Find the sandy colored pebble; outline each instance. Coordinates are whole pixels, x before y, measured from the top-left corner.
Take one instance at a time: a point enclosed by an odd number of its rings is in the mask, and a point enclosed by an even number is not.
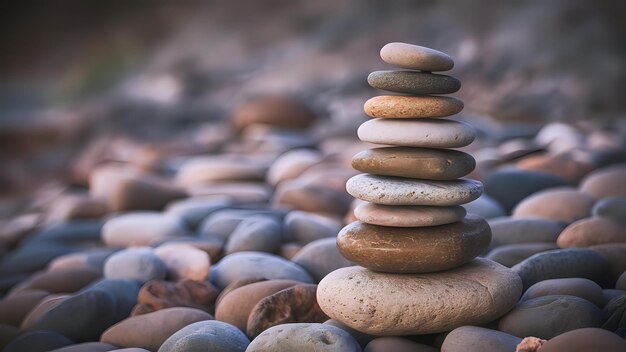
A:
[[[464,106],[463,102],[457,99],[451,97],[433,96],[376,96],[365,102],[364,109],[366,114],[373,117],[390,118],[423,118],[444,117],[456,114],[462,110]]]

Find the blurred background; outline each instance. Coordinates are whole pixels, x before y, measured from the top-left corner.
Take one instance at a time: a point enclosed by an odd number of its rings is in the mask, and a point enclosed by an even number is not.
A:
[[[189,141],[217,140],[219,122],[227,120],[234,108],[259,95],[277,93],[293,94],[309,105],[318,115],[351,134],[363,120],[362,103],[377,92],[365,82],[368,72],[389,68],[377,55],[384,43],[402,41],[431,47],[449,53],[457,62],[450,74],[460,78],[464,85],[457,95],[466,102],[465,114],[477,120],[488,119],[528,125],[556,121],[623,121],[626,109],[626,60],[626,2],[570,0],[538,1],[378,1],[374,0],[256,1],[146,1],[26,0],[0,4],[0,174],[0,219],[14,214],[32,200],[32,196],[54,180],[84,186],[85,170],[94,159],[132,159],[139,150],[167,148],[183,153],[197,152]]]

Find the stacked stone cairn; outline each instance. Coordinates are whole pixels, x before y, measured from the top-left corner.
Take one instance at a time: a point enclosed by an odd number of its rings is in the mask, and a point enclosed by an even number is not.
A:
[[[431,72],[452,70],[454,63],[448,55],[432,49],[403,43],[389,43],[381,49],[383,61],[406,70],[372,72],[367,80],[372,87],[406,95],[387,95],[374,97],[365,103],[364,110],[372,119],[362,124],[358,130],[358,137],[363,141],[386,146],[363,151],[353,157],[353,168],[366,173],[352,177],[347,183],[347,192],[364,202],[355,208],[354,215],[358,219],[341,230],[337,239],[337,245],[342,255],[359,266],[342,268],[327,275],[319,284],[317,296],[320,306],[327,315],[359,331],[375,335],[411,335],[444,332],[465,325],[477,325],[493,321],[514,307],[522,292],[522,284],[519,276],[500,264],[484,259],[474,259],[488,248],[492,234],[486,220],[466,212],[461,205],[477,199],[482,194],[482,184],[476,180],[460,179],[474,169],[475,161],[469,154],[451,149],[468,146],[475,138],[475,130],[469,124],[441,118],[459,113],[464,106],[460,100],[439,95],[457,92],[461,84],[456,78]]]

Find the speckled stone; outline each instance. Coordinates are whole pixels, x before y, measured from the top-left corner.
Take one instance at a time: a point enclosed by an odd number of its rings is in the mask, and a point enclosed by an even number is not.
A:
[[[292,323],[290,324],[283,324],[269,328],[254,339],[245,351],[250,352],[263,352],[267,351],[280,352],[291,352],[295,351],[304,352],[360,352],[361,348],[356,340],[347,332],[337,327],[326,324],[310,323]]]
[[[381,58],[386,62],[392,65],[403,68],[430,72],[445,71],[452,69],[455,64],[451,57],[444,53],[430,48],[399,42],[393,42],[387,44],[381,49],[380,54]]]
[[[464,106],[463,102],[455,98],[442,96],[394,96],[385,95],[373,97],[364,103],[364,112],[371,117],[384,118],[432,118],[449,116],[460,112]]]
[[[372,270],[395,273],[425,273],[450,269],[467,263],[484,251],[488,247],[491,235],[487,222],[483,219],[469,214],[463,221],[451,224],[425,228],[410,228],[388,227],[374,225],[358,222],[351,223],[340,232],[337,238],[337,245],[342,255],[352,262]]]
[[[371,174],[433,180],[453,180],[465,176],[474,170],[476,164],[474,158],[468,154],[459,151],[419,148],[397,147],[382,147],[361,151],[352,158],[352,167],[357,170]]]
[[[476,325],[493,321],[510,310],[516,303],[522,292],[522,283],[518,276],[510,270],[494,262],[483,259],[477,259],[461,267],[439,273],[417,274],[395,274],[374,272],[358,266],[339,269],[325,277],[318,286],[317,299],[323,311],[332,318],[341,322],[355,329],[369,334],[389,336],[424,334],[448,331],[463,325]]]
[[[466,213],[465,209],[461,206],[393,206],[370,203],[361,203],[354,210],[354,214],[357,219],[363,222],[374,225],[400,227],[422,227],[442,225],[456,222],[462,220]]]
[[[471,180],[439,181],[417,180],[402,178],[360,174],[349,179],[346,185],[347,192],[356,198],[377,204],[392,205],[418,205],[445,206],[458,205],[470,202],[478,198],[482,192],[482,185],[479,181]]]
[[[441,351],[450,352],[460,351],[471,352],[510,352],[515,351],[517,345],[521,342],[521,338],[500,331],[474,326],[462,326],[451,331],[446,337],[441,347]]]
[[[214,320],[205,320],[188,325],[170,336],[159,348],[158,352],[244,352],[249,343],[248,338],[237,328],[229,324]]]
[[[472,143],[475,137],[475,132],[473,127],[465,123],[451,120],[439,119],[394,119],[378,118],[367,121],[359,126],[357,133],[359,138],[363,141],[378,144],[385,144],[399,146],[415,147],[438,148],[458,148],[466,146]]]
[[[457,79],[450,76],[411,71],[376,71],[369,74],[367,80],[370,86],[380,89],[395,92],[421,95],[426,94],[448,94],[453,93],[459,90],[461,86],[461,82]]]

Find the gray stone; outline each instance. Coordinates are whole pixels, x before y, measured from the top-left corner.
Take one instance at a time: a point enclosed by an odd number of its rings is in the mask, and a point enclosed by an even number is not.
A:
[[[339,328],[327,324],[307,323],[293,323],[278,325],[267,329],[253,340],[246,350],[248,352],[263,352],[267,351],[280,352],[290,352],[294,351],[305,352],[352,352],[360,352],[361,348],[357,342],[350,334]]]
[[[457,79],[450,76],[411,71],[376,71],[369,74],[367,80],[370,86],[380,89],[394,92],[420,95],[427,94],[448,94],[453,93],[459,90],[461,86],[461,82]]]
[[[214,320],[207,320],[194,323],[186,326],[169,337],[159,348],[158,352],[241,352],[245,351],[250,342],[246,336],[235,326],[222,322]]]

